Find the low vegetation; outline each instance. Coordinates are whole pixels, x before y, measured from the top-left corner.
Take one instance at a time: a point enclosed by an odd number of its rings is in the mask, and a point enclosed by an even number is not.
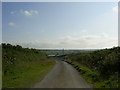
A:
[[[83,76],[87,81],[93,84],[95,88],[118,88],[120,84],[119,80],[120,80],[119,72],[117,71],[119,71],[120,57],[120,47],[116,47],[109,49],[97,50],[97,51],[81,53],[69,54],[65,61],[73,65]]]
[[[34,84],[35,83],[39,81],[44,77],[46,73],[52,69],[55,64],[55,60],[54,62],[53,58],[49,58],[46,56],[46,52],[44,52],[39,50],[26,48],[22,48],[22,47],[18,45],[14,46],[9,44],[2,44],[2,72],[3,80],[2,85],[3,83],[3,88],[8,88],[12,87],[17,88],[25,88],[32,87]],[[70,53],[66,56],[61,59],[63,59],[67,62],[75,67],[86,80],[87,81],[92,84],[96,88],[119,88],[120,82],[119,83],[120,77],[119,72],[119,68],[120,60],[119,62],[120,56],[120,47],[113,47],[115,48],[99,50],[86,52],[82,52]]]
[[[9,44],[2,44],[2,76],[3,80],[2,85],[3,88],[27,88],[31,87],[37,82],[41,80],[47,72],[51,70],[55,64],[55,61],[51,59],[48,59],[45,53],[44,53],[39,50],[26,48],[22,48],[22,47],[18,45],[14,46]]]

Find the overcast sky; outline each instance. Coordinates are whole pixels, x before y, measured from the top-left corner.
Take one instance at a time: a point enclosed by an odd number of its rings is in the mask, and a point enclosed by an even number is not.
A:
[[[88,49],[105,48],[109,48],[114,46],[118,46],[118,11],[117,2],[78,2],[80,3],[76,2],[75,3],[71,2],[55,2],[44,3],[42,2],[19,2],[15,3],[11,2],[3,2],[3,8],[2,6],[3,11],[2,15],[3,19],[3,33],[2,31],[3,38],[3,42],[8,43],[15,44],[19,44],[23,46],[23,47],[42,48],[50,48],[59,49],[63,48],[68,49]]]

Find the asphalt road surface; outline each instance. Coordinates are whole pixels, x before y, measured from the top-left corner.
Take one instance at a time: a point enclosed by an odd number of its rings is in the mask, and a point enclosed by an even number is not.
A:
[[[36,84],[33,88],[92,88],[92,86],[85,81],[81,76],[78,71],[69,64],[63,61],[59,60],[57,60],[56,63],[57,63],[55,67],[45,76],[43,80]]]

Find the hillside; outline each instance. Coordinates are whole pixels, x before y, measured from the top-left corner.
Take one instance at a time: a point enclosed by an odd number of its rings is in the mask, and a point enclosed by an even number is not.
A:
[[[50,53],[63,52],[58,50],[56,51],[43,51],[35,49],[23,48],[19,45],[14,46],[10,44],[2,44],[2,68],[3,84],[3,88],[7,88],[11,87],[18,88],[27,88],[31,87],[37,82],[41,81],[47,73],[49,71],[53,68],[55,64],[55,60],[53,59],[58,59],[63,60],[74,66],[83,77],[96,88],[118,88],[120,84],[119,81],[120,78],[119,73],[119,67],[120,61],[119,63],[120,55],[120,47],[115,47],[110,49],[106,49],[84,52],[77,52],[75,51],[71,53],[71,51],[65,51],[67,52],[65,57],[60,58],[58,57],[51,58],[46,56],[48,52]]]
[[[4,44],[6,43],[2,44],[2,72],[3,80],[2,85],[3,83],[3,88],[9,88],[13,87],[16,88],[27,88],[31,87],[35,83],[39,81],[45,76],[47,72],[51,70],[55,64],[55,61],[47,58],[45,53],[44,53],[39,50],[26,48],[22,48],[22,47],[18,45],[14,46],[10,44]]]
[[[99,50],[91,52],[85,53],[79,53],[69,54],[69,56],[67,57],[65,61],[73,65],[84,77],[89,82],[93,84],[94,84],[95,87],[102,88],[115,88],[119,87],[120,83],[118,82],[120,78],[119,74],[118,70],[119,72],[120,58],[120,47],[113,47],[115,48],[107,49]]]

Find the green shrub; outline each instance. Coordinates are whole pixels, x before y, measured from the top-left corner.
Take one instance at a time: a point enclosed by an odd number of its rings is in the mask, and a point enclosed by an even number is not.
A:
[[[120,78],[119,73],[118,75],[119,71],[119,69],[120,61],[119,63],[120,57],[120,47],[114,47],[110,49],[104,49],[91,52],[79,53],[70,54],[69,56],[68,63],[70,60],[72,64],[73,62],[74,67],[80,66],[79,67],[81,71],[79,72],[88,79],[88,81],[92,82],[97,87],[106,87],[104,88],[108,87],[111,88],[118,87],[120,84],[118,81]]]

